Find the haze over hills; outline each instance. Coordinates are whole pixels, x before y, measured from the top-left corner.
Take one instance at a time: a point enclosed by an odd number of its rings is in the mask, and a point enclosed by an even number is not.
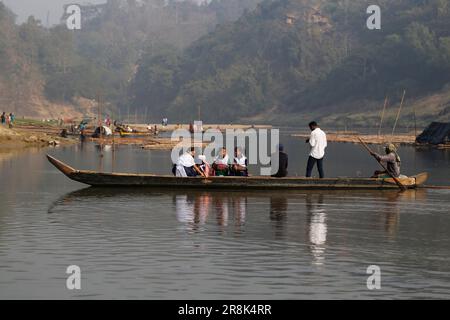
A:
[[[216,0],[199,6],[190,2],[163,4],[164,0],[131,1],[109,0],[99,15],[92,18],[83,30],[73,33],[60,26],[45,30],[33,19],[17,27],[6,8],[0,6],[0,93],[0,106],[12,106],[24,114],[41,115],[50,104],[56,110],[63,105],[70,111],[70,106],[77,105],[80,113],[100,93],[112,112],[122,118],[137,114],[141,121],[157,120],[167,115],[172,122],[187,122],[196,119],[200,107],[202,120],[213,122],[250,121],[294,124],[315,118],[327,123],[344,126],[373,125],[378,121],[384,98],[389,96],[386,124],[393,122],[403,91],[407,91],[402,120],[404,125],[410,125],[415,117],[420,125],[432,120],[450,121],[450,3],[446,0],[378,0],[382,13],[382,30],[368,30],[366,8],[374,1],[356,0]]]
[[[167,113],[179,121],[196,118],[198,105],[202,107],[202,117],[208,121],[234,121],[245,118],[255,121],[297,122],[315,117],[339,125],[367,125],[378,120],[385,95],[390,96],[387,118],[392,122],[404,89],[408,90],[403,120],[413,121],[412,106],[420,106],[415,114],[422,123],[432,120],[448,120],[450,112],[448,85],[450,78],[450,7],[448,1],[435,0],[427,1],[378,1],[382,9],[382,30],[369,30],[366,26],[366,9],[373,1],[280,0],[262,2],[255,11],[247,13],[233,24],[222,26],[193,44],[179,56],[149,53],[143,56],[137,76],[132,87],[134,106],[140,110],[148,108],[157,114]]]
[[[145,48],[156,48],[169,45],[175,50],[181,50],[203,35],[213,30],[217,24],[237,19],[245,9],[253,7],[260,0],[214,0],[208,5],[199,5],[190,1],[181,1],[149,0],[136,1],[130,0],[108,0],[106,4],[82,6],[83,20],[87,14],[88,18],[83,24],[82,31],[70,31],[62,24],[46,30],[38,19],[31,17],[24,23],[16,26],[14,13],[0,2],[0,107],[6,110],[15,112],[20,115],[43,117],[62,117],[79,116],[90,111],[95,104],[94,99],[101,98],[115,116],[128,110],[127,89],[134,76],[139,58]]]

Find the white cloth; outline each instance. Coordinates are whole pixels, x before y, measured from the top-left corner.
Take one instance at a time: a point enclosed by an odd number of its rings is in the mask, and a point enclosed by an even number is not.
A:
[[[236,157],[234,159],[235,163],[241,166],[246,167],[246,160],[247,160],[246,156],[242,155],[241,156],[240,158]]]
[[[103,126],[104,131],[106,136],[110,136],[112,135],[112,131],[109,127],[105,126]]]
[[[216,158],[214,162],[217,164],[219,164],[228,165],[229,157],[228,155],[224,155],[226,156],[222,158],[221,156],[216,157]]]
[[[311,148],[310,156],[316,159],[321,159],[324,157],[325,153],[325,149],[327,146],[327,141],[325,132],[320,129],[321,128],[315,128],[311,133],[311,135],[309,141]]]
[[[188,152],[187,152],[182,155],[179,158],[176,165],[176,176],[179,177],[187,177],[184,167],[191,167],[195,165],[195,161],[192,155]]]
[[[180,156],[178,160],[177,165],[180,165],[186,167],[191,167],[195,165],[195,161],[192,155],[188,152],[186,152]]]
[[[184,166],[178,165],[176,165],[176,177],[187,177],[187,175],[185,171]]]

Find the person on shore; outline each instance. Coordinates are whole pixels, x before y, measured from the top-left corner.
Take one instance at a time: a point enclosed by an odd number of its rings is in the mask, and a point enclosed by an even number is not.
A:
[[[188,151],[181,155],[178,160],[174,169],[176,178],[177,177],[195,177],[200,174],[201,176],[202,174],[200,170],[197,166],[194,159],[195,155],[195,149],[196,148],[192,147]]]
[[[327,140],[325,132],[320,129],[317,123],[314,121],[309,123],[309,127],[311,131],[310,138],[305,141],[310,145],[311,149],[308,160],[307,165],[306,173],[306,177],[311,177],[312,171],[316,162],[320,178],[324,178],[323,161],[325,154],[325,149],[327,146]]]
[[[227,153],[227,148],[223,147],[220,152],[220,153],[216,158],[213,164],[213,168],[215,171],[216,176],[228,176],[229,174],[229,157]]]
[[[235,176],[248,176],[248,161],[247,157],[243,154],[241,148],[237,147],[236,146],[235,151],[234,161],[231,168],[232,174]]]
[[[397,150],[395,146],[391,142],[385,146],[385,151],[386,155],[380,155],[374,152],[371,152],[371,155],[375,157],[379,161],[386,163],[386,167],[387,171],[375,171],[372,178],[390,178],[392,174],[392,176],[397,178],[400,177],[400,170],[401,160],[398,154],[397,155]]]
[[[1,116],[1,124],[4,125],[5,125],[6,121],[6,114],[4,111]]]
[[[14,113],[10,113],[10,124],[13,125],[15,121],[15,117]]]
[[[278,152],[272,154],[272,158],[271,163],[272,164],[277,161],[278,161],[278,170],[274,175],[273,173],[272,177],[281,178],[286,177],[288,174],[287,167],[288,169],[288,157],[287,153],[284,152],[284,147],[282,144],[278,144]]]

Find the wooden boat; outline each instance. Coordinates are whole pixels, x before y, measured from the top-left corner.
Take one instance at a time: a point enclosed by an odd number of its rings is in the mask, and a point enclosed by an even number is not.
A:
[[[121,137],[135,137],[148,136],[152,136],[156,135],[152,132],[130,132],[120,131],[119,133]]]
[[[93,186],[122,187],[166,187],[173,188],[177,187],[186,188],[201,188],[208,189],[212,188],[223,189],[245,189],[249,190],[256,189],[354,189],[398,189],[398,187],[392,179],[354,178],[332,178],[320,179],[297,177],[277,178],[253,176],[255,177],[189,177],[183,178],[166,175],[140,174],[124,173],[107,173],[83,170],[77,170],[47,154],[48,160],[60,171],[72,180]],[[415,176],[399,179],[407,188],[412,189],[424,183],[428,177],[427,173],[422,173]]]

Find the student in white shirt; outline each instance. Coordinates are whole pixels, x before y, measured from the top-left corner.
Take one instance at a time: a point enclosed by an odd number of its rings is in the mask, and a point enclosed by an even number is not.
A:
[[[313,121],[309,125],[312,132],[310,138],[306,142],[310,144],[311,148],[308,160],[306,173],[306,177],[311,177],[312,171],[315,164],[317,163],[317,166],[319,173],[320,178],[324,178],[323,160],[325,153],[325,149],[327,146],[327,141],[325,132],[320,129],[317,123]]]
[[[242,152],[242,150],[238,147],[235,148],[235,153],[234,162],[232,166],[232,171],[233,175],[238,176],[248,176],[248,170],[247,165],[248,167],[248,161],[246,157]]]
[[[175,176],[180,177],[194,177],[200,174],[201,174],[201,172],[197,166],[194,159],[195,155],[195,149],[193,146],[189,151],[185,153],[180,156],[175,167]]]
[[[227,153],[227,149],[223,147],[220,152],[220,153],[215,159],[213,165],[213,169],[215,170],[216,176],[227,176],[229,173],[229,157]]]

